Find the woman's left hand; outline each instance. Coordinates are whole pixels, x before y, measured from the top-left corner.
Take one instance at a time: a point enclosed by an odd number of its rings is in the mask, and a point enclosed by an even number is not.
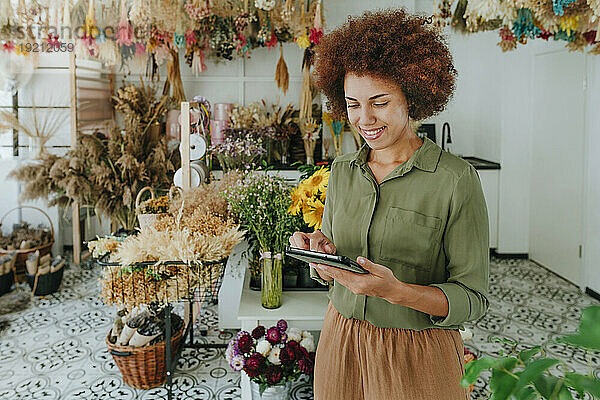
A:
[[[357,262],[365,269],[371,273],[367,274],[361,274],[355,273],[338,268],[319,264],[316,268],[331,276],[336,281],[347,288],[356,295],[363,295],[382,298],[392,303],[398,303],[398,298],[404,297],[403,294],[409,292],[409,285],[397,279],[388,267],[375,263],[363,257],[358,257]]]

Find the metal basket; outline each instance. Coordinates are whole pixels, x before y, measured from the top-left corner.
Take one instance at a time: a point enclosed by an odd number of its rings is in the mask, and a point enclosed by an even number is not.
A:
[[[192,300],[194,297],[202,301],[214,300],[217,296],[223,279],[227,258],[218,261],[186,263],[179,261],[171,261],[158,263],[152,262],[142,262],[129,266],[123,266],[117,263],[98,261],[103,267],[101,282],[102,286],[102,297],[105,303],[114,304],[128,308],[142,304],[159,303],[163,304],[177,302],[184,300]]]

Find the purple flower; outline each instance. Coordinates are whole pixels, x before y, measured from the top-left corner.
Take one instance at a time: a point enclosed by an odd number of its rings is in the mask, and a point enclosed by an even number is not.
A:
[[[242,331],[238,332],[238,333],[236,337],[236,339],[238,339],[243,336],[246,335],[247,335],[250,333],[246,331]]]
[[[277,327],[281,333],[285,332],[287,329],[288,325],[286,321],[282,319],[280,319],[277,323]]]
[[[275,327],[270,327],[272,328],[269,328],[266,335],[266,339],[273,345],[278,343],[279,342],[281,337],[279,329]]]
[[[239,356],[234,356],[231,360],[230,364],[231,368],[235,371],[240,371],[243,369],[244,365],[244,359],[242,356],[238,355]]]

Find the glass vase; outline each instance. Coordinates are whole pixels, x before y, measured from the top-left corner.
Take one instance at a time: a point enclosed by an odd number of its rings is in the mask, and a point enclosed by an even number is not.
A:
[[[262,270],[261,291],[262,307],[269,309],[274,309],[281,306],[282,284],[282,268],[283,260],[281,254],[276,254],[274,257],[271,252],[262,252]]]

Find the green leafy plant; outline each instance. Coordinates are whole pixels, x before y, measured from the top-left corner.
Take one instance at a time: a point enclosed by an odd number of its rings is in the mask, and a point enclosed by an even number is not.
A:
[[[502,354],[497,358],[486,356],[468,363],[465,367],[465,373],[461,381],[461,386],[466,387],[475,382],[481,373],[486,370],[491,370],[492,374],[489,381],[491,400],[532,400],[536,399],[563,400],[573,399],[571,390],[576,391],[582,399],[586,392],[600,399],[600,379],[594,377],[591,367],[588,376],[569,371],[568,366],[561,360],[545,357],[542,346],[538,346],[517,352],[517,343],[507,340],[496,340],[512,345],[512,352],[506,356]],[[590,306],[583,311],[579,327],[577,333],[560,338],[555,341],[584,349],[588,351],[600,351],[600,306]],[[562,363],[563,376],[556,376],[550,374],[549,369]]]

